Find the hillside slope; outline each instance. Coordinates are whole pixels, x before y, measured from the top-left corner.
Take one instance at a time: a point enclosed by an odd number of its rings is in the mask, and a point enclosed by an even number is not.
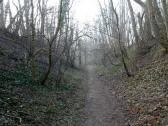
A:
[[[125,99],[127,104],[126,109],[130,116],[130,119],[134,126],[143,126],[147,125],[154,126],[166,126],[168,123],[168,62],[166,57],[165,57],[161,59],[153,62],[147,65],[146,65],[138,71],[134,77],[130,78],[125,77],[116,87],[117,87],[118,94],[121,98]]]

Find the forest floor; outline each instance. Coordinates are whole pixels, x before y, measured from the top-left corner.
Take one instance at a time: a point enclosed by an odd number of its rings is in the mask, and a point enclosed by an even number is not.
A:
[[[99,77],[96,72],[96,66],[93,66],[91,65],[87,67],[88,75],[87,75],[88,77],[86,82],[88,90],[87,89],[86,104],[84,109],[85,115],[85,120],[83,124],[80,125],[82,126],[126,126],[126,119],[122,110],[122,105],[118,98],[115,95],[113,90],[110,86],[106,85],[105,81],[102,81]]]
[[[102,66],[97,66],[97,72],[99,79],[98,83],[96,85],[93,80],[89,83],[93,83],[91,89],[94,95],[98,100],[94,102],[102,105],[95,105],[95,106],[105,110],[96,110],[99,111],[103,111],[103,115],[95,112],[98,118],[102,117],[106,118],[107,111],[110,113],[107,118],[111,118],[111,125],[116,126],[120,125],[124,126],[123,122],[114,123],[120,120],[124,121],[123,112],[126,118],[127,125],[136,126],[168,126],[168,64],[167,57],[163,57],[162,59],[152,61],[151,63],[145,65],[138,70],[133,77],[128,78],[125,74],[119,73],[116,72],[116,69],[106,68]],[[108,97],[108,100],[101,100],[105,98]],[[113,119],[113,114],[117,114],[115,116]],[[97,89],[98,86],[101,89]],[[103,126],[106,126],[106,122]],[[106,107],[109,111],[105,109]],[[91,74],[91,78],[93,78]],[[94,90],[96,90],[95,92],[94,94]],[[92,109],[92,105],[90,108]],[[105,103],[98,103],[103,102]],[[110,105],[110,107],[107,106]]]
[[[8,70],[0,69],[0,126],[79,126],[78,123],[80,120],[80,112],[83,107],[84,101],[84,97],[85,93],[83,91],[83,87],[81,87],[82,79],[82,75],[83,75],[82,71],[76,70],[71,70],[67,71],[64,77],[64,82],[59,85],[51,85],[52,83],[47,84],[49,85],[43,86],[39,85],[37,81],[32,81],[31,79],[25,71],[17,70]]]

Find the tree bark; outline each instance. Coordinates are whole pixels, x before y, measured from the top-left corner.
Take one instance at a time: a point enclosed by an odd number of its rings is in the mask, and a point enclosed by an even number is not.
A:
[[[153,3],[152,0],[147,0],[148,11],[150,18],[151,25],[153,29],[153,32],[157,40],[162,46],[164,48],[168,51],[168,45],[167,36],[165,34],[165,29],[164,31],[163,26],[161,27],[159,27],[159,25],[157,21],[156,18],[156,14],[158,17],[159,13],[158,15],[159,12],[155,12],[157,11],[156,9],[156,5],[153,5],[157,3]],[[161,23],[163,21],[160,21],[163,19],[161,19],[159,20],[157,20]],[[162,25],[163,25],[163,24],[159,24]]]
[[[32,77],[34,81],[36,78],[36,66],[34,53],[35,51],[35,31],[34,16],[34,7],[33,0],[31,0],[31,8],[32,8],[31,12],[32,10],[31,15],[31,33],[32,31],[31,36],[31,67]]]
[[[168,4],[167,6],[166,0],[161,0],[163,8],[163,10],[165,21],[166,28],[167,36],[167,40],[168,38],[168,6],[167,8]]]
[[[135,21],[134,13],[130,0],[127,0],[130,12],[132,22],[132,26],[135,38],[135,42],[137,43],[139,49],[140,45],[140,41],[136,27],[136,19]]]

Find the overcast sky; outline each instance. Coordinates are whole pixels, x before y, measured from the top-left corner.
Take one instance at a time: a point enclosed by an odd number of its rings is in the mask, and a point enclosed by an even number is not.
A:
[[[93,22],[94,19],[96,19],[96,17],[99,13],[100,12],[99,9],[98,0],[74,0],[73,8],[74,16],[75,20],[80,24],[86,24],[90,22]],[[49,3],[47,3],[51,6],[55,6],[58,1],[60,0],[48,0]],[[140,7],[136,4],[133,2],[132,2],[135,13],[136,12],[140,11]],[[112,0],[114,1],[114,5],[117,6],[117,2],[120,0]],[[13,1],[16,5],[18,0],[10,0]],[[102,4],[107,0],[101,0],[99,1],[103,3]],[[23,1],[21,0],[20,0],[21,2]],[[34,1],[38,2],[35,0],[34,0]],[[8,0],[3,0],[6,1]],[[13,8],[14,10],[14,7]]]
[[[75,0],[76,1],[74,7],[75,13],[74,17],[75,15],[76,20],[80,21],[79,22],[79,23],[84,24],[90,22],[92,22],[100,12],[99,9],[99,8],[98,0]],[[133,8],[135,12],[136,13],[140,11],[141,11],[141,7],[137,4],[131,0],[132,2]],[[115,8],[117,5],[118,7],[118,1],[120,0],[113,0]],[[99,0],[99,1],[103,3],[100,4],[104,4],[104,1],[107,1],[105,0]]]

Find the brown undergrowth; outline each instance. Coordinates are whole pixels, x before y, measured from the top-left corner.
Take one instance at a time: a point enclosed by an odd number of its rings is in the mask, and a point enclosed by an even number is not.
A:
[[[141,66],[137,72],[136,72],[134,77],[129,78],[124,75],[120,73],[112,72],[112,74],[108,72],[107,72],[102,75],[100,71],[96,71],[98,72],[98,76],[113,88],[113,90],[112,94],[118,95],[117,96],[123,104],[123,110],[127,116],[128,118],[128,123],[132,126],[167,126],[168,124],[168,61],[166,56],[158,58],[158,59],[151,62],[151,61]]]
[[[122,98],[126,100],[127,105],[125,106],[127,112],[130,117],[131,123],[134,126],[164,126],[168,125],[168,61],[164,58],[157,61],[152,62],[151,64],[147,65],[139,70],[134,77],[130,78],[125,77],[120,82],[117,89],[118,91],[118,95]]]

